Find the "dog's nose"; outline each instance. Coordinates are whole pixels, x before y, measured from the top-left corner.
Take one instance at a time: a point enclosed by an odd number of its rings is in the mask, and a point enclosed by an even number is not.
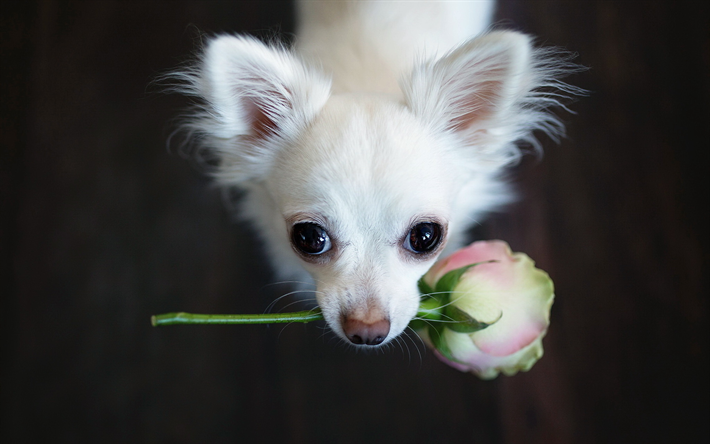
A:
[[[370,323],[357,319],[349,317],[344,320],[343,325],[343,329],[347,337],[352,343],[360,345],[378,345],[382,343],[389,333],[390,327],[390,323],[388,319],[383,319]]]

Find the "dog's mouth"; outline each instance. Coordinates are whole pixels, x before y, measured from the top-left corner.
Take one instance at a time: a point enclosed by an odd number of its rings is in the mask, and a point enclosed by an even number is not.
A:
[[[402,280],[391,285],[393,279],[383,276],[380,281],[372,283],[351,283],[347,286],[333,285],[322,279],[316,278],[322,284],[315,290],[315,298],[328,327],[335,335],[348,344],[364,348],[375,348],[389,343],[408,331],[411,321],[417,318],[420,309],[421,293],[405,284],[410,276],[405,276]]]
[[[364,348],[375,348],[386,344],[402,334],[416,314],[416,310],[408,316],[401,317],[403,311],[409,312],[402,307],[395,310],[388,310],[378,309],[376,304],[371,304],[369,310],[347,309],[336,312],[330,312],[336,316],[324,316],[334,333],[348,344]]]

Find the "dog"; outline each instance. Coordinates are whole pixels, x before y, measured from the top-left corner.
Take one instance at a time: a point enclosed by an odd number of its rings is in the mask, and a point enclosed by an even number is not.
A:
[[[488,213],[511,201],[512,194],[501,175],[521,157],[520,141],[539,148],[533,132],[541,131],[557,139],[563,133],[563,124],[549,109],[560,105],[560,98],[575,91],[558,79],[574,66],[556,50],[533,48],[531,37],[514,31],[489,31],[494,6],[492,2],[384,2],[302,1],[297,4],[298,23],[295,43],[291,49],[277,42],[266,43],[249,36],[221,35],[210,38],[196,63],[175,75],[182,80],[181,92],[200,98],[201,107],[193,112],[184,126],[217,161],[213,176],[222,187],[243,191],[240,213],[253,224],[262,237],[279,279],[303,280],[309,274],[316,286],[315,295],[328,326],[346,342],[364,347],[383,346],[404,331],[417,312],[420,300],[417,282],[443,252],[460,248],[470,227]]]

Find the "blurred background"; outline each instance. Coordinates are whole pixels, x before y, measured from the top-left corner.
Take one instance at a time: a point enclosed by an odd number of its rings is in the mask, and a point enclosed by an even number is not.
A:
[[[2,62],[0,181],[0,293],[2,297],[2,442],[273,442],[600,443],[709,442],[708,337],[708,157],[710,34],[707,2],[500,1],[496,18],[508,27],[534,34],[541,44],[559,46],[579,54],[577,61],[590,69],[567,80],[592,92],[572,106],[577,115],[566,115],[569,136],[559,147],[545,140],[545,159],[526,158],[513,175],[523,199],[477,229],[477,237],[507,239],[514,250],[526,252],[555,280],[557,297],[543,357],[530,372],[485,382],[444,365],[412,338],[405,345],[371,353],[351,351],[319,325],[151,328],[150,315],[175,310],[212,313],[260,313],[289,287],[270,284],[269,270],[251,228],[233,222],[219,192],[193,164],[165,146],[175,118],[189,103],[184,97],[162,94],[150,81],[188,60],[200,44],[200,33],[250,32],[260,36],[294,32],[293,6],[290,2],[128,1],[4,1],[0,7]]]

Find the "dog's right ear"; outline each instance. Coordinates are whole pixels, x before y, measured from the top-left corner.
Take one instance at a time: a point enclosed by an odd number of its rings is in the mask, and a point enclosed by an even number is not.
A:
[[[251,37],[219,36],[209,42],[204,53],[201,66],[193,80],[193,91],[206,101],[206,106],[192,124],[194,130],[200,132],[209,148],[215,150],[219,163],[218,179],[225,184],[237,184],[258,176],[268,170],[280,142],[292,138],[317,114],[330,95],[330,79],[306,64],[282,47],[269,46]]]

